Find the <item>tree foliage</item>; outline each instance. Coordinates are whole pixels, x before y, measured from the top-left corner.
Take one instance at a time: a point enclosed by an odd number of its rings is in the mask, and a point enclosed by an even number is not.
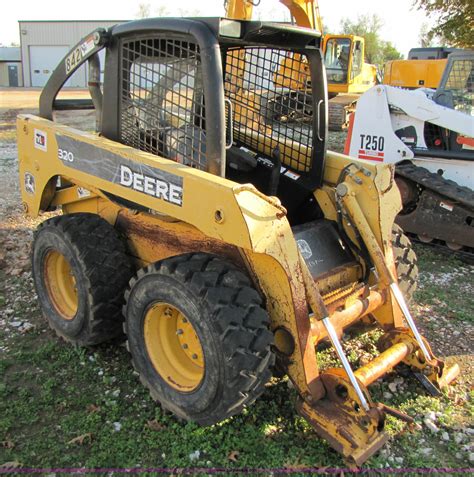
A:
[[[377,15],[359,15],[355,21],[345,17],[341,22],[341,33],[362,36],[365,40],[365,55],[368,62],[373,64],[380,65],[389,60],[398,59],[402,58],[401,54],[392,43],[381,39],[380,35],[380,31],[383,25],[381,18]]]
[[[474,48],[474,4],[473,0],[413,0],[419,9],[424,9],[430,16],[435,17],[437,21],[437,25],[427,32],[427,39],[429,43],[433,37],[437,36],[444,39],[448,46],[454,46],[466,48]]]
[[[136,13],[137,18],[141,19],[150,17],[151,7],[149,3],[140,3],[138,6],[138,10],[137,15]]]
[[[137,18],[162,17],[171,16],[192,17],[203,16],[199,8],[200,7],[188,8],[183,8],[179,6],[179,2],[175,2],[175,4],[171,4],[162,0],[162,2],[155,7],[152,12],[151,3],[138,3],[138,11],[136,15]]]

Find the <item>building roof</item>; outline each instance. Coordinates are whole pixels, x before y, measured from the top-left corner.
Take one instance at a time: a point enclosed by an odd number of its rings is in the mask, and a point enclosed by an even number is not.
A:
[[[0,47],[0,61],[21,61],[21,56],[20,47]]]
[[[129,21],[131,20],[115,20],[111,19],[113,20],[18,20],[18,23],[124,23]]]

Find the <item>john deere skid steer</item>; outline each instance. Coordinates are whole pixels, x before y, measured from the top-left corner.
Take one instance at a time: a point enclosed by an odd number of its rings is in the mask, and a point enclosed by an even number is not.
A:
[[[392,224],[401,205],[391,166],[374,164],[326,151],[327,123],[327,93],[318,33],[303,28],[225,19],[181,19],[164,18],[135,21],[92,33],[75,46],[57,67],[41,95],[39,116],[22,115],[17,118],[21,188],[25,211],[32,216],[61,207],[63,214],[43,222],[36,231],[32,253],[34,282],[44,314],[57,334],[76,345],[93,345],[124,333],[135,368],[155,399],[178,416],[208,426],[237,413],[257,399],[271,377],[275,364],[288,375],[298,393],[296,406],[299,413],[346,458],[359,465],[377,451],[387,439],[383,424],[387,413],[410,418],[371,399],[368,386],[400,362],[407,364],[430,390],[437,391],[455,378],[458,370],[434,356],[426,339],[419,333],[399,286],[410,294],[417,265],[408,241]],[[377,358],[353,371],[340,341],[343,330],[361,320],[384,329]],[[98,134],[83,132],[54,122],[55,111],[95,108]],[[58,100],[56,95],[70,76],[88,62],[91,100]],[[304,122],[280,122],[265,111],[292,96],[295,110],[311,101],[311,112]],[[316,348],[322,341],[332,342],[342,367],[320,371]],[[273,81],[273,74],[284,61],[291,86],[300,81],[293,96]],[[100,86],[101,49],[106,49],[103,90]],[[299,67],[302,59],[309,65],[304,75]]]

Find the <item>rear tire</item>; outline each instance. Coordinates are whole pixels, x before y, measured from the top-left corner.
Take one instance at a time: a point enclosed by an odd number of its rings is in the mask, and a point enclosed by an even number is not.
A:
[[[417,287],[418,275],[417,257],[414,251],[410,240],[404,233],[400,225],[394,224],[392,228],[392,245],[396,267],[399,286],[408,303],[412,301],[414,293]]]
[[[85,213],[77,213],[52,218],[42,223],[35,232],[32,254],[32,273],[41,308],[49,323],[59,336],[74,344],[84,346],[95,345],[121,335],[123,318],[121,312],[124,292],[133,272],[131,262],[125,251],[125,247],[114,228],[98,215]]]
[[[261,297],[251,285],[249,278],[227,261],[202,253],[179,256],[163,260],[139,271],[138,276],[131,281],[124,308],[126,336],[133,363],[144,385],[148,387],[153,398],[179,417],[205,425],[213,424],[238,413],[258,397],[271,377],[274,355],[270,348],[274,335],[268,330],[269,318],[262,306]]]

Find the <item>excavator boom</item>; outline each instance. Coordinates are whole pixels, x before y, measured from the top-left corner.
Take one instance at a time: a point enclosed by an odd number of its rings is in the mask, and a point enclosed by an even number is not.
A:
[[[313,0],[278,0],[288,8],[297,25],[308,28],[311,28],[318,31],[322,34],[323,30],[322,21],[319,12],[318,2]],[[251,20],[255,3],[250,0],[229,0],[226,4],[226,15],[228,18],[244,20]]]
[[[326,68],[326,75],[330,100],[329,105],[329,129],[338,131],[347,127],[349,123],[349,114],[355,110],[355,104],[360,95],[376,84],[377,80],[377,71],[375,66],[364,62],[365,43],[363,38],[353,35],[328,35],[323,36],[322,51]],[[312,29],[323,35],[323,27],[317,0],[279,0],[279,2],[287,7],[291,14],[293,22],[299,26]],[[253,8],[257,3],[253,0],[228,0],[225,4],[227,18],[242,20],[252,20]],[[282,69],[288,68],[288,64],[280,65]],[[300,68],[304,69],[303,63]]]

